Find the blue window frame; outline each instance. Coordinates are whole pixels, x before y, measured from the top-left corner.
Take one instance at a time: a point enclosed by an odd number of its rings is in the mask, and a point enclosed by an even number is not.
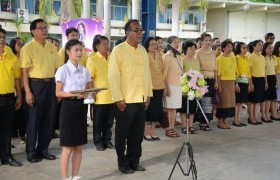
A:
[[[28,9],[28,13],[31,14],[39,14],[39,0],[25,0],[25,8]]]
[[[56,0],[54,1],[53,2],[53,10],[55,11],[56,15],[60,15],[59,9],[60,11],[61,1],[59,0],[60,1]]]
[[[128,13],[127,2],[126,0],[112,0],[111,3],[111,20],[116,20],[123,21],[126,14],[126,17]]]
[[[199,8],[197,7],[191,7],[189,10],[184,13],[184,20],[185,24],[196,25],[200,24],[200,22],[203,22],[204,18],[204,13],[199,11]]]
[[[96,14],[96,0],[90,0],[90,7],[91,9],[90,10],[91,12]],[[91,15],[92,15],[92,14],[91,13]]]
[[[4,12],[9,12],[16,13],[17,9],[19,8],[20,4],[19,0],[1,0],[1,11]]]
[[[163,12],[159,12],[159,23],[163,23],[172,24],[172,10],[171,5]]]

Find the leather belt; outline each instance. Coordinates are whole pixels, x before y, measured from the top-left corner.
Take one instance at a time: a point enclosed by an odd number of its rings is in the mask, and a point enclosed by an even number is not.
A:
[[[54,78],[28,78],[32,81],[45,82],[54,82]]]

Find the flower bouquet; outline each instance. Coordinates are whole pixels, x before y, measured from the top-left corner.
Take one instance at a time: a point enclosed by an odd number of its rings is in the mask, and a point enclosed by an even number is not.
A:
[[[184,97],[188,97],[189,100],[200,99],[208,92],[208,87],[203,75],[199,72],[191,69],[181,77],[181,83],[182,93]]]

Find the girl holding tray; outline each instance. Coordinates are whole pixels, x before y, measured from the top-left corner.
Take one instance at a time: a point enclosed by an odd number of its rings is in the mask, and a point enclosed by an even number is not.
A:
[[[83,98],[87,97],[89,93],[75,94],[70,93],[70,91],[81,90],[88,88],[92,88],[92,81],[88,70],[84,67],[78,64],[78,63],[82,56],[82,50],[83,48],[81,42],[74,39],[67,42],[65,46],[65,56],[68,60],[67,63],[60,67],[57,71],[55,76],[56,82],[56,96],[63,99],[59,121],[60,127],[60,144],[62,147],[60,162],[61,175],[63,180],[70,180],[71,177],[68,177],[68,169],[70,156],[72,155],[72,174],[72,180],[77,180],[81,178],[78,175],[82,157],[82,145],[87,144],[87,105],[83,104]]]

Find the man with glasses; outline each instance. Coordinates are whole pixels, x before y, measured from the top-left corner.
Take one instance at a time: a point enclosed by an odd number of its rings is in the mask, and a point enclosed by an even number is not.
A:
[[[149,66],[149,60],[148,55],[144,47],[140,45],[144,32],[138,20],[134,19],[128,21],[124,27],[127,39],[127,40],[114,48],[110,57],[108,68],[108,75],[110,88],[113,100],[115,101],[114,113],[116,118],[115,141],[115,146],[118,159],[118,167],[120,171],[127,174],[131,174],[135,171],[146,171],[143,167],[138,164],[142,153],[142,149],[141,144],[143,140],[145,117],[145,111],[149,104],[152,93],[152,84]],[[127,143],[127,150],[126,147],[126,141]]]
[[[0,29],[0,156],[2,164],[8,164],[11,166],[21,166],[22,164],[14,159],[13,155],[11,153],[11,140],[12,126],[15,116],[15,109],[20,109],[22,103],[22,99],[20,83],[20,71],[17,60],[16,56],[11,51],[6,49],[6,32],[4,29]],[[15,101],[15,96],[14,92],[16,90],[17,98]]]
[[[51,140],[53,127],[53,112],[51,108],[55,102],[55,84],[54,77],[56,69],[59,67],[59,59],[56,47],[51,43],[46,40],[48,36],[48,28],[46,22],[41,19],[35,19],[30,25],[31,34],[34,38],[21,49],[20,57],[21,61],[22,75],[25,93],[25,99],[28,106],[28,114],[26,134],[27,134],[26,146],[27,160],[32,163],[40,162],[42,158],[50,160],[56,159],[56,157],[48,152],[48,147]]]

